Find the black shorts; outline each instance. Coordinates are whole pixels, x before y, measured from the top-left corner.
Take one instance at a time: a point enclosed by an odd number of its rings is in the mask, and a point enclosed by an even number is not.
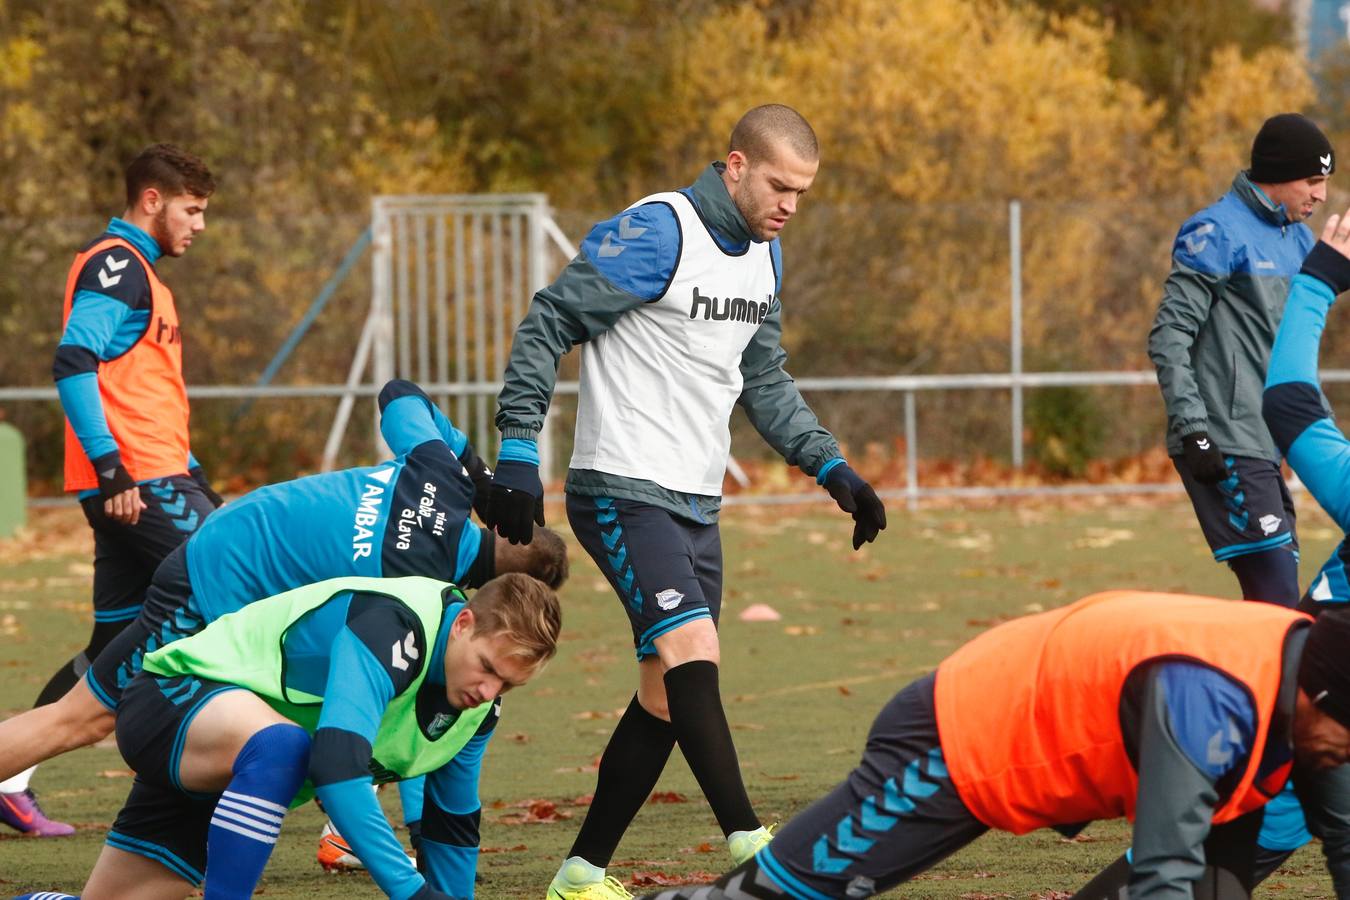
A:
[[[567,516],[575,534],[614,588],[630,620],[638,659],[656,655],[653,639],[698,618],[711,618],[715,626],[720,614],[722,579],[722,554],[718,526],[682,519],[656,506],[630,500],[566,495]]]
[[[1182,480],[1215,559],[1222,562],[1238,557],[1286,546],[1296,554],[1298,549],[1294,504],[1278,464],[1268,460],[1231,456],[1227,458],[1229,477],[1215,485],[1202,484],[1194,479],[1181,457],[1173,457],[1172,461]]]
[[[136,618],[155,570],[168,555],[190,537],[215,507],[192,476],[183,475],[164,478],[140,485],[140,495],[146,506],[135,526],[117,522],[105,515],[103,497],[91,496],[80,501],[86,518],[94,533],[95,546],[93,602],[95,622],[128,622]]]
[[[155,572],[137,618],[108,643],[92,663],[85,675],[89,689],[97,700],[111,711],[116,711],[123,691],[140,670],[144,655],[178,638],[197,633],[207,624],[191,605],[192,591],[186,560],[186,541],[172,551]]]
[[[110,846],[155,860],[196,885],[204,879],[209,823],[220,794],[188,791],[179,782],[179,762],[189,726],[206,701],[220,693],[241,688],[192,676],[162,677],[143,671],[128,684],[117,712],[116,734],[119,751],[137,775],[133,788],[106,839]]]

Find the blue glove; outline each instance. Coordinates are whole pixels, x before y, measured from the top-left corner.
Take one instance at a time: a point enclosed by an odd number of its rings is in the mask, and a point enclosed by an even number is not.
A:
[[[533,525],[544,526],[543,488],[539,473],[539,459],[535,441],[522,439],[505,439],[502,444],[493,478],[488,513],[492,521],[488,524],[512,544],[529,544],[533,536]]]
[[[852,542],[854,550],[859,549],[863,543],[874,541],[880,531],[886,528],[886,518],[884,505],[871,486],[855,472],[840,457],[825,464],[817,479],[836,501],[842,510],[851,514],[855,524]]]

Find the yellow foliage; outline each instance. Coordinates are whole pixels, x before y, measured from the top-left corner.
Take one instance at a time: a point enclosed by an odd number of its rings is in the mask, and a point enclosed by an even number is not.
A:
[[[1189,97],[1180,117],[1181,153],[1189,163],[1180,170],[1177,188],[1194,203],[1208,203],[1226,190],[1235,169],[1247,167],[1251,142],[1264,119],[1275,113],[1304,110],[1314,101],[1314,85],[1301,59],[1294,51],[1270,47],[1245,60],[1235,46],[1226,46],[1212,55],[1207,75],[1201,79],[1199,90]]]
[[[705,23],[696,42],[709,48],[706,58],[747,60],[730,92],[718,67],[691,67],[685,88],[690,96],[716,97],[707,116],[707,126],[724,133],[748,105],[770,98],[796,106],[811,120],[822,140],[825,164],[819,184],[822,194],[835,197],[889,197],[910,202],[947,202],[994,197],[1126,197],[1138,190],[1139,182],[1171,171],[1173,164],[1166,141],[1155,134],[1163,109],[1148,102],[1140,90],[1108,75],[1108,29],[1083,18],[1047,17],[1019,8],[971,0],[914,0],[901,4],[879,0],[822,0],[791,40],[768,40],[766,25],[754,6],[743,6]]]

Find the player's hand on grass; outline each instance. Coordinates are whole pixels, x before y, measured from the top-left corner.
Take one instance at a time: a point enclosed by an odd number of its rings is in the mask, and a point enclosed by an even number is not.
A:
[[[880,531],[886,528],[886,517],[884,505],[871,486],[844,462],[830,469],[824,482],[824,486],[842,510],[851,514],[855,524],[852,542],[854,550],[859,549],[863,543],[874,541]]]
[[[1183,455],[1188,469],[1196,480],[1204,484],[1215,484],[1227,478],[1229,474],[1224,456],[1206,432],[1196,432],[1182,437]]]
[[[1328,285],[1336,295],[1350,289],[1350,209],[1344,215],[1331,215],[1324,226],[1319,243],[1314,246],[1304,261],[1301,271],[1314,277]]]
[[[543,486],[540,478],[537,448],[533,440],[508,439],[503,441],[492,483],[488,509],[489,523],[499,535],[513,544],[529,544],[533,536],[533,525],[544,526]]]

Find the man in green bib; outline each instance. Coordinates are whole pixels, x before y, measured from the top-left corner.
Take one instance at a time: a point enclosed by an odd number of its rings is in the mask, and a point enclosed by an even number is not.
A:
[[[116,727],[119,748],[138,776],[81,896],[85,898],[183,898],[204,881],[206,900],[251,897],[272,849],[286,810],[316,793],[379,887],[394,900],[472,898],[477,854],[477,774],[501,694],[531,679],[554,654],[562,617],[555,593],[541,582],[517,572],[492,579],[469,600],[451,584],[428,578],[337,578],[291,590],[218,619],[202,631],[151,653],[123,696]],[[424,876],[410,862],[378,806],[370,784],[428,774],[423,829]]]

